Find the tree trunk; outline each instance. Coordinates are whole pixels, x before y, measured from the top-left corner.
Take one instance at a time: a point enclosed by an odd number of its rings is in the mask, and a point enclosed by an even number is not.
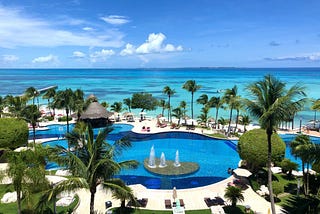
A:
[[[35,132],[35,126],[36,125],[32,124],[33,132],[33,147],[35,147],[35,135],[36,137]]]
[[[234,131],[234,135],[237,129],[238,122],[239,116],[239,109],[237,109],[236,122],[235,130]]]
[[[170,101],[170,97],[169,95],[168,104],[168,122],[171,122],[171,110]]]
[[[219,109],[220,108],[216,107],[216,116],[215,118],[216,130],[218,126],[218,113]]]
[[[95,197],[96,187],[92,187],[90,191],[91,192],[90,203],[90,214],[94,214],[94,201]]]
[[[274,199],[273,195],[272,182],[272,178],[271,163],[272,147],[271,142],[272,130],[267,130],[268,148],[268,181],[269,194],[270,198],[271,208],[272,214],[276,214],[275,207]]]
[[[229,136],[231,130],[231,126],[232,114],[233,108],[231,108],[230,112],[229,123],[228,127],[227,136]]]
[[[193,120],[193,95],[194,95],[192,91],[191,105],[191,112],[192,118]],[[193,121],[192,120],[192,125],[193,125]]]
[[[302,161],[302,165],[303,179],[303,183],[304,193],[305,197],[307,194],[307,190],[306,181],[307,183],[306,178],[305,167],[305,163],[306,162]]]
[[[17,198],[18,210],[18,214],[21,214],[21,196],[20,198],[21,194],[21,191],[19,190],[17,190]]]

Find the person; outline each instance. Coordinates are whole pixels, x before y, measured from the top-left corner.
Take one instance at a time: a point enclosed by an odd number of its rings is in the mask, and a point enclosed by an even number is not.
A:
[[[229,166],[228,170],[228,174],[232,174],[232,170]]]

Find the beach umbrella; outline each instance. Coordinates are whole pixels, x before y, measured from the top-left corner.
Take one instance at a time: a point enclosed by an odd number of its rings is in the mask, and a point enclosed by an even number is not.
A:
[[[238,176],[243,177],[250,177],[248,176],[252,175],[252,173],[246,169],[240,168],[238,168],[232,171]]]
[[[177,198],[177,191],[175,186],[173,189],[173,195],[172,196],[174,200]]]

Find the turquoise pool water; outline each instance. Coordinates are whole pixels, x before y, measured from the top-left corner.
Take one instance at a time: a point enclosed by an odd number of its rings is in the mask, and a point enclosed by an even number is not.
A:
[[[236,168],[240,159],[236,150],[236,145],[230,141],[214,139],[193,133],[183,132],[169,132],[154,134],[136,134],[131,132],[132,125],[114,125],[114,129],[107,138],[108,143],[112,143],[123,136],[128,136],[132,143],[132,147],[128,149],[119,157],[119,161],[124,160],[136,160],[141,163],[138,169],[130,170],[124,170],[116,177],[120,177],[128,184],[141,184],[149,188],[156,189],[171,189],[175,186],[178,188],[189,188],[203,186],[218,182],[230,176],[227,172],[227,168]],[[174,160],[176,152],[179,149],[179,157],[180,161],[196,162],[200,165],[200,169],[196,172],[192,174],[184,176],[161,176],[150,173],[144,168],[143,163],[144,159],[149,157],[151,146],[154,146],[156,156],[158,159],[163,151],[167,160]],[[47,142],[43,144],[52,146],[59,145],[67,147],[67,140],[56,140]],[[58,167],[53,163],[49,163],[48,169]],[[96,135],[99,130],[95,130]]]

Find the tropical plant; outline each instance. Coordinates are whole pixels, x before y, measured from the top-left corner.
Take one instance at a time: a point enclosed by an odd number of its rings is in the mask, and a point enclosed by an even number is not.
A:
[[[140,92],[142,93],[135,93],[132,95],[131,102],[132,100],[132,105],[131,107],[132,109],[141,108],[141,112],[143,112],[145,110],[155,110],[158,104],[158,103],[157,99],[152,96],[152,94],[144,92]]]
[[[284,192],[284,186],[281,182],[277,181],[273,181],[272,184],[273,192],[275,195],[277,199],[278,197],[279,194]]]
[[[8,176],[12,179],[12,183],[17,195],[18,214],[20,214],[22,210],[21,207],[22,196],[26,199],[29,207],[31,207],[30,194],[35,191],[35,188],[39,189],[48,185],[48,182],[45,178],[45,157],[49,154],[45,150],[41,145],[36,145],[33,149],[29,149],[25,151],[18,152],[12,151],[5,151],[5,158],[8,162],[8,168],[6,172]]]
[[[227,125],[228,122],[225,118],[221,117],[218,119],[218,127],[219,129],[219,125],[220,123],[222,127],[220,128],[223,129],[224,129],[224,126]]]
[[[125,185],[122,180],[114,178],[114,175],[118,174],[122,168],[135,168],[138,166],[138,162],[133,160],[118,162],[116,162],[117,156],[120,155],[122,150],[129,147],[131,145],[129,141],[123,139],[117,141],[113,144],[109,144],[105,140],[108,134],[113,130],[110,126],[100,131],[95,139],[94,138],[93,130],[89,124],[84,133],[78,133],[79,139],[78,138],[79,147],[74,152],[66,151],[63,147],[58,149],[65,152],[65,156],[58,156],[56,161],[61,165],[69,169],[72,175],[69,179],[58,184],[54,189],[57,189],[67,190],[79,188],[85,188],[89,189],[91,194],[90,199],[90,213],[94,214],[94,202],[97,186],[100,185],[113,191],[126,191]],[[82,129],[74,129],[73,132],[81,132]],[[71,134],[67,134],[68,139]],[[85,135],[85,141],[83,138]]]
[[[18,147],[26,145],[28,142],[29,130],[27,124],[24,120],[16,118],[0,118],[0,147],[1,149],[6,148],[14,149]]]
[[[236,85],[231,89],[226,89],[225,93],[223,98],[226,104],[227,103],[228,105],[230,110],[229,123],[227,133],[228,136],[231,130],[231,126],[232,116],[233,111],[236,107],[238,99],[238,89]]]
[[[301,135],[297,135],[295,139],[290,143],[291,151],[291,152],[295,157],[299,157],[301,159],[302,163],[302,168],[304,184],[305,195],[308,195],[309,190],[308,185],[308,172],[304,171],[306,167],[308,171],[309,170],[309,166],[311,163],[312,162],[311,157],[312,157],[310,152],[312,148],[312,144],[313,144],[309,136],[308,135],[300,134]]]
[[[113,194],[113,198],[118,199],[122,202],[121,203],[120,207],[123,211],[125,208],[125,202],[127,199],[133,202],[137,205],[136,199],[132,196],[134,196],[133,192],[131,188],[125,185],[122,186],[122,188],[120,188],[114,189]],[[121,184],[122,183],[118,184],[121,185]]]
[[[218,124],[218,113],[220,108],[224,109],[222,108],[224,108],[223,103],[224,105],[224,100],[219,97],[212,97],[209,102],[211,107],[212,107],[216,108],[215,123]]]
[[[171,95],[172,97],[175,93],[175,90],[170,88],[169,86],[165,86],[163,90],[163,93],[167,95],[168,97],[168,121],[172,122],[170,121],[172,121],[171,114],[171,101],[170,103]]]
[[[181,101],[179,107],[183,109],[183,117],[185,120],[185,124],[186,122],[186,115],[187,109],[186,111],[187,103],[185,101]]]
[[[80,89],[76,89],[73,93],[73,99],[74,99],[73,101],[74,103],[72,111],[73,109],[76,112],[77,116],[77,120],[79,123],[81,115],[81,114],[83,111],[85,107],[84,92]]]
[[[242,193],[242,189],[234,186],[228,186],[225,191],[225,195],[224,196],[227,200],[231,201],[232,206],[235,207],[236,207],[237,202],[241,202],[244,201],[244,197]]]
[[[313,100],[312,103],[311,110],[314,110],[314,129],[315,127],[317,118],[316,114],[318,113],[316,112],[320,110],[320,99],[316,99],[318,100]]]
[[[3,111],[5,107],[5,100],[1,95],[0,98],[0,119],[2,117]]]
[[[50,109],[51,105],[50,100],[53,99],[56,94],[56,88],[49,88],[42,97],[42,98],[47,99],[49,111],[51,112]]]
[[[54,106],[57,108],[61,109],[65,109],[67,120],[67,131],[69,134],[69,117],[70,111],[74,109],[74,94],[73,92],[70,88],[63,91],[58,91],[55,97],[54,98]]]
[[[184,115],[184,113],[182,109],[180,108],[182,107],[178,107],[172,110],[173,113],[172,116],[178,119],[178,127],[180,124],[181,119]]]
[[[241,115],[239,119],[240,124],[244,126],[244,132],[245,132],[247,131],[246,126],[250,124],[252,121],[253,120],[251,120],[249,115]]]
[[[114,102],[111,106],[111,111],[118,112],[119,113],[123,111],[122,104],[122,102]]]
[[[167,102],[166,104],[165,100],[161,99],[159,102],[159,107],[163,108],[162,109],[162,111],[161,115],[164,116],[164,112],[167,107]]]
[[[267,134],[268,140],[268,184],[270,195],[271,209],[273,214],[276,214],[274,200],[272,192],[272,183],[271,160],[272,149],[271,138],[272,134],[289,112],[287,110],[292,108],[297,110],[301,110],[306,100],[303,98],[306,96],[304,91],[304,87],[296,85],[292,86],[289,90],[286,90],[286,84],[280,81],[271,75],[266,75],[264,79],[253,83],[248,86],[247,89],[252,96],[252,99],[246,101],[247,108],[252,115],[258,118],[261,128],[265,129]]]
[[[255,171],[262,167],[266,166],[268,160],[268,156],[267,135],[263,129],[254,129],[247,132],[240,136],[239,141],[237,147],[238,152],[241,159],[246,161],[247,167]],[[272,149],[273,147],[271,158],[272,156],[272,162],[277,164],[281,162],[284,157],[285,153],[286,146],[280,136],[276,134],[272,134]]]
[[[208,116],[210,108],[208,106],[204,106],[201,110],[202,114],[201,112],[200,116],[198,116],[198,121],[201,123],[205,124],[206,128],[207,126]]]
[[[290,159],[285,158],[281,161],[280,165],[282,170],[282,172],[286,173],[289,178],[291,178],[292,174],[293,169],[294,170],[297,170],[298,168],[298,164],[290,160]]]
[[[28,99],[32,99],[32,103],[34,106],[35,102],[35,98],[39,96],[40,93],[33,87],[30,87],[25,90],[25,95]]]
[[[131,107],[132,103],[131,98],[127,98],[123,99],[124,106],[125,105],[126,105],[128,109],[129,112],[131,112]]]
[[[41,117],[41,113],[38,109],[36,105],[27,105],[21,112],[20,114],[23,119],[27,121],[27,122],[31,124],[33,131],[33,147],[35,144],[35,129],[37,125],[37,123],[40,117]]]
[[[191,117],[193,120],[193,105],[194,93],[200,89],[201,87],[201,85],[197,85],[195,80],[190,80],[186,81],[182,87],[184,89],[188,91],[189,92],[191,92]]]
[[[9,111],[9,115],[13,116],[14,117],[18,117],[21,111],[26,105],[26,98],[22,96],[17,96],[7,95],[5,98],[6,105],[8,106]]]
[[[196,101],[197,103],[203,105],[204,106],[208,104],[209,100],[208,95],[206,94],[202,94]]]

